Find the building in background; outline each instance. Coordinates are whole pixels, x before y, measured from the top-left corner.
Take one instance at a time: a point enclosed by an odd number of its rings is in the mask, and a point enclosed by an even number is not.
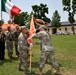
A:
[[[64,35],[68,34],[66,35],[73,34],[73,29],[71,24],[69,23],[71,22],[66,21],[65,22],[61,22],[61,27],[57,28],[56,27],[52,27],[51,23],[48,24],[49,28],[49,33],[52,34],[64,34]],[[76,22],[75,20],[74,24],[75,34],[76,32]]]

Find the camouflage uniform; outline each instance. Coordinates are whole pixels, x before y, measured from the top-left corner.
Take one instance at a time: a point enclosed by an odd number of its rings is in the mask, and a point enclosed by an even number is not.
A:
[[[40,58],[39,67],[41,69],[43,69],[45,63],[47,58],[49,58],[51,63],[56,70],[59,69],[59,66],[56,60],[55,61],[54,53],[53,49],[54,49],[52,44],[51,41],[49,34],[45,31],[39,31],[41,32],[37,33],[37,37],[39,37],[39,40],[42,42],[40,42],[42,46],[41,54]]]
[[[13,50],[13,33],[9,31],[7,31],[5,32],[6,38],[6,47],[8,51],[8,55],[11,59],[12,58]]]
[[[18,46],[18,37],[20,33],[21,32],[15,31],[13,34],[14,38],[15,50],[17,56],[19,57]]]
[[[23,62],[25,70],[28,70],[29,63],[28,62],[28,57],[29,45],[27,41],[27,35],[25,34],[26,35],[21,34],[23,33],[21,32],[18,38],[18,45],[19,57],[19,67],[20,69]]]

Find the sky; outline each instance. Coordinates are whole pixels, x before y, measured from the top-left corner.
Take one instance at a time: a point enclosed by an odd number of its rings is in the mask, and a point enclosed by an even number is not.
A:
[[[61,22],[64,21],[68,21],[68,13],[65,11],[63,11],[62,0],[11,0],[12,3],[21,9],[21,12],[26,12],[30,13],[32,11],[32,7],[30,6],[35,5],[40,5],[40,3],[47,4],[48,10],[49,13],[45,15],[49,18],[52,19],[53,13],[56,11],[54,10],[58,10],[58,12],[61,17]],[[6,24],[9,19],[9,15],[7,13],[3,12],[2,13],[2,17],[4,20]],[[0,17],[1,15],[1,5],[0,7]],[[1,4],[1,0],[0,1],[0,6]],[[1,16],[0,18],[1,20]]]

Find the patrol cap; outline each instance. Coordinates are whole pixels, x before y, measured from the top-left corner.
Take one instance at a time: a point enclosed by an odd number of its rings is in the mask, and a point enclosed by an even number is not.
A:
[[[44,25],[42,25],[38,28],[40,29],[41,28],[47,29],[48,28]]]
[[[27,29],[26,26],[21,26],[21,28],[22,30]]]

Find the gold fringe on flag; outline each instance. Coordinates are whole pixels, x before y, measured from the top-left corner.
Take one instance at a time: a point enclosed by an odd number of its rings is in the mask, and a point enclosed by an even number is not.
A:
[[[45,22],[44,21],[40,19],[35,19],[34,17],[34,21],[38,26],[45,25]]]

